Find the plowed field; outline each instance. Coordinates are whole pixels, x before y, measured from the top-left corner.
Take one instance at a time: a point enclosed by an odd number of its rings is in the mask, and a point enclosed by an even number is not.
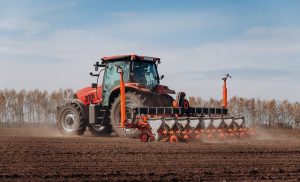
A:
[[[56,181],[67,180],[76,181],[80,180],[97,181],[130,181],[134,180],[143,181],[171,181],[210,181],[215,180],[219,181],[264,180],[288,180],[295,181],[300,180],[300,134],[297,132],[291,132],[287,134],[283,131],[268,134],[254,141],[241,141],[225,143],[203,143],[194,141],[187,143],[168,143],[158,142],[142,143],[134,139],[127,139],[115,137],[93,137],[89,136],[77,137],[68,137],[60,136],[54,129],[0,129],[0,181],[7,181],[18,180],[23,181],[34,180],[51,180]]]

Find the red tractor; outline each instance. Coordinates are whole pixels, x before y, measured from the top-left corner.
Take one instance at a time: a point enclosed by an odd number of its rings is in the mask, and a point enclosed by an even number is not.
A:
[[[100,65],[98,61],[94,66],[97,74],[90,73],[91,76],[97,77],[97,83],[92,85],[91,87],[87,87],[80,90],[74,95],[74,99],[70,99],[66,104],[58,108],[57,122],[59,130],[64,134],[71,135],[75,134],[80,135],[84,134],[87,126],[93,135],[102,135],[111,132],[111,127],[119,136],[137,136],[138,132],[133,129],[123,129],[119,127],[120,123],[120,93],[119,76],[116,65],[121,67],[124,73],[124,77],[126,97],[126,108],[143,107],[154,107],[156,106],[171,107],[173,103],[173,98],[168,94],[175,94],[175,90],[171,90],[166,86],[160,85],[160,81],[164,76],[159,76],[157,69],[157,65],[161,62],[159,58],[134,55],[120,55],[122,56],[103,57]],[[102,85],[98,85],[98,80],[102,72],[104,72]],[[102,68],[100,71],[97,69]]]
[[[87,126],[92,134],[99,136],[111,133],[113,130],[118,136],[131,137],[140,137],[141,141],[158,140],[169,141],[188,140],[192,138],[205,138],[210,139],[214,137],[223,139],[226,137],[243,137],[251,134],[252,131],[244,127],[244,118],[235,118],[228,116],[227,105],[227,94],[226,81],[229,75],[224,76],[223,97],[223,107],[218,108],[190,107],[183,91],[178,93],[175,100],[168,94],[175,94],[175,91],[170,89],[166,86],[160,85],[160,81],[164,76],[159,76],[157,67],[160,62],[159,58],[134,55],[120,55],[122,56],[103,57],[100,65],[98,61],[94,66],[96,74],[90,73],[91,76],[97,77],[97,83],[92,84],[92,86],[81,89],[74,95],[74,99],[69,99],[66,104],[58,108],[57,123],[59,130],[64,134],[71,135],[75,134],[79,135],[83,135]],[[103,78],[102,85],[97,84],[102,72]]]

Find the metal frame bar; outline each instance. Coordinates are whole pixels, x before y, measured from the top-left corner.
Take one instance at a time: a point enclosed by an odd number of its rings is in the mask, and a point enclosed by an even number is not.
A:
[[[178,114],[181,115],[227,115],[228,111],[228,109],[224,108],[219,108],[201,107],[191,107],[187,109],[182,108],[166,107],[137,107],[133,109],[135,114],[139,115],[143,114],[147,115],[148,114],[153,114],[172,115]]]

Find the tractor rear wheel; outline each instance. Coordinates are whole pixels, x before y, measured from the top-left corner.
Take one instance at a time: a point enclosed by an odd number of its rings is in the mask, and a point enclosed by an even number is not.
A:
[[[165,107],[172,107],[173,105],[173,101],[174,101],[173,97],[169,96],[171,95],[163,94],[165,95],[161,95],[161,100],[160,98],[162,106]]]
[[[57,126],[59,130],[62,134],[69,135],[83,135],[86,129],[87,123],[88,123],[83,117],[83,113],[81,109],[78,105],[72,103],[68,103],[59,108],[57,118]]]
[[[173,102],[174,98],[167,94],[157,95],[159,94],[149,94],[148,98],[149,97],[150,99],[149,100],[151,108],[152,107],[171,107],[173,106]]]
[[[138,137],[139,133],[141,132],[137,129],[132,128],[128,129],[124,129],[120,127],[121,123],[120,111],[121,105],[120,96],[115,99],[116,100],[112,103],[110,111],[110,116],[111,124],[113,129],[119,136],[124,137]],[[146,100],[141,94],[138,94],[134,92],[129,92],[125,94],[126,100],[126,110],[127,120],[130,124],[134,116],[133,115],[132,108],[137,107],[141,107],[145,106]]]

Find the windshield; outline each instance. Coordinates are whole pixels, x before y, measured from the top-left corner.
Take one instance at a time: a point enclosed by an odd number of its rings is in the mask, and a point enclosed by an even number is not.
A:
[[[158,84],[158,75],[157,71],[156,66],[153,62],[143,62],[135,61],[133,62],[132,63],[132,73],[133,71],[132,78],[133,82],[135,82],[140,83],[144,85],[148,88],[151,89]]]

